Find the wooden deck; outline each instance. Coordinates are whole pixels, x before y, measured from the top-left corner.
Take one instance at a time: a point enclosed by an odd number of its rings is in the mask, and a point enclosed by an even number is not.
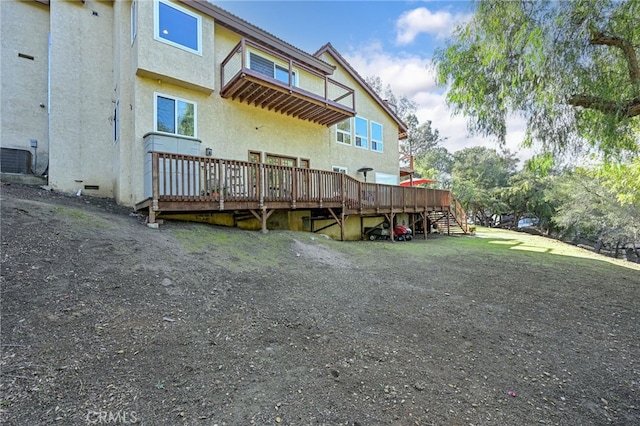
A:
[[[309,210],[334,219],[341,228],[341,235],[344,240],[344,222],[348,216],[382,216],[392,224],[395,214],[408,213],[421,220],[425,230],[429,221],[440,220],[445,227],[444,232],[450,233],[453,226],[465,233],[468,229],[466,216],[450,191],[415,187],[405,187],[361,182],[343,173],[196,156],[158,152],[150,152],[151,176],[145,176],[145,199],[136,205],[136,210],[149,212],[149,223],[155,223],[158,216],[164,213],[231,212],[242,214],[249,212],[261,221],[263,231],[267,231],[267,219],[275,210]]]

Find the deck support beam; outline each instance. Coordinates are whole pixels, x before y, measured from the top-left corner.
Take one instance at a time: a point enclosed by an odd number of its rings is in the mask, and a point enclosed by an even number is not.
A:
[[[389,223],[390,236],[390,240],[395,243],[394,226],[393,222],[394,223],[395,214],[396,213],[393,212],[389,213],[385,213],[384,215],[387,220]]]
[[[426,211],[425,212],[421,212],[420,214],[423,221],[423,229],[424,239],[426,240],[428,237],[429,230],[430,232],[428,221],[429,223],[428,215]]]
[[[347,217],[344,213],[344,210],[341,211],[339,219],[338,217],[332,208],[328,208],[328,210],[336,222],[337,223],[339,224],[340,228],[340,237],[341,241],[344,241],[345,235],[345,222]]]
[[[268,210],[264,208],[259,211],[259,212],[253,209],[249,210],[257,219],[261,221],[261,232],[264,234],[268,233],[267,224],[267,219],[272,215],[275,210],[275,209]]]

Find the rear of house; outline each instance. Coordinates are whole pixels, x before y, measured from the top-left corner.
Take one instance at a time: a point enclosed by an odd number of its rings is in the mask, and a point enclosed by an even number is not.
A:
[[[151,151],[180,155],[339,173],[361,182],[397,185],[399,181],[398,140],[406,136],[406,127],[387,103],[380,99],[331,44],[324,45],[314,54],[307,53],[208,2],[196,0],[106,1],[31,1],[13,0],[0,2],[2,49],[2,156],[10,149],[34,155],[32,172],[47,175],[49,186],[58,191],[116,198],[119,204],[154,209],[154,186],[160,178],[163,184],[190,180],[194,170],[173,169],[178,163],[171,159],[164,170],[155,170]],[[271,211],[261,202],[262,214],[243,222],[249,227],[264,227],[267,217],[275,227],[307,230],[314,211]],[[327,232],[344,236],[345,225],[357,239],[365,226],[380,223],[380,216],[347,223],[343,204],[338,213],[325,211]],[[196,178],[183,195],[211,195],[215,188]],[[216,215],[218,222],[238,225],[237,214]],[[341,230],[329,229],[333,219],[340,223]],[[393,222],[396,211],[390,208],[387,220]],[[279,187],[279,182],[264,182],[264,186]]]
[[[52,188],[73,193],[80,189],[92,195],[115,197],[119,203],[132,206],[145,197],[145,149],[153,148],[230,159],[266,162],[328,170],[338,170],[362,179],[357,170],[366,165],[374,169],[367,179],[392,184],[398,183],[398,135],[407,130],[391,109],[365,87],[361,79],[335,59],[340,55],[328,44],[314,57],[205,1],[42,1],[2,1],[2,48],[3,86],[2,147],[32,151],[31,140],[38,140],[37,174],[47,171]],[[243,66],[258,76],[243,76],[255,91],[281,85],[291,85],[291,93],[264,90],[260,100],[248,94],[221,90]]]

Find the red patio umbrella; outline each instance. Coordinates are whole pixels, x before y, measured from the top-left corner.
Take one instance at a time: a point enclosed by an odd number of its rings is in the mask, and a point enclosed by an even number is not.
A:
[[[415,179],[409,180],[401,182],[400,182],[399,186],[415,186],[423,184],[432,183],[437,181],[429,179],[421,178],[417,178]]]

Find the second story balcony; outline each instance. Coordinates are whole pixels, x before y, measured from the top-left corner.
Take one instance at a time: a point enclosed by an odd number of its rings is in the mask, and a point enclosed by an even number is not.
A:
[[[242,39],[221,64],[221,96],[300,119],[327,126],[333,125],[356,115],[354,90],[320,73],[305,65],[247,39]]]

